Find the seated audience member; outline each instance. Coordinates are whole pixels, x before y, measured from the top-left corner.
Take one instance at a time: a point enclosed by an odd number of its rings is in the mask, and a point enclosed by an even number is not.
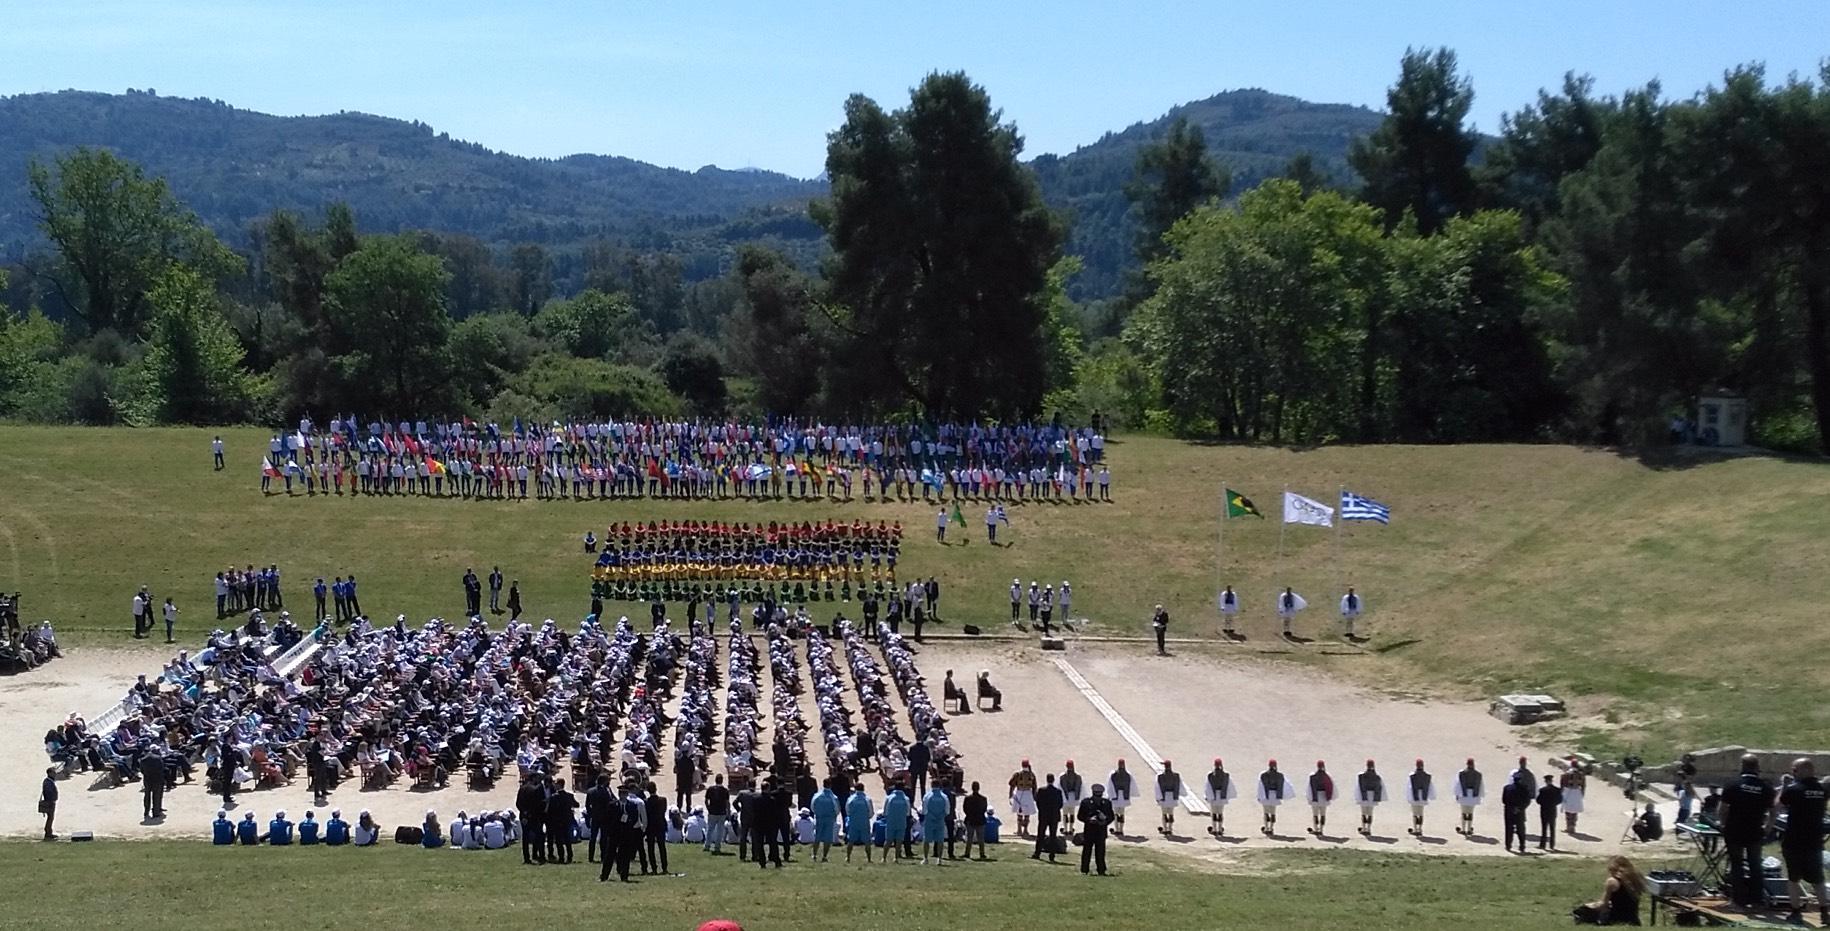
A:
[[[363,847],[377,845],[381,828],[366,809],[359,813],[358,821],[353,830],[353,840],[354,846]]]
[[[297,825],[298,840],[301,845],[317,845],[320,841],[320,823],[316,821],[314,812],[307,811],[303,818]]]
[[[329,846],[341,846],[347,844],[350,839],[350,825],[342,819],[340,809],[333,809],[324,831],[324,843]]]
[[[287,846],[293,843],[294,824],[286,818],[286,813],[282,810],[276,812],[273,818],[269,823],[267,834],[264,838],[271,846]]]
[[[982,670],[978,676],[977,693],[979,697],[990,697],[993,701],[992,711],[1001,710],[1002,691],[990,682],[990,675],[988,670]]]
[[[953,678],[953,672],[950,668],[945,673],[943,684],[943,701],[950,712],[956,704],[961,714],[971,714],[973,710],[971,698],[961,689],[957,686]]]
[[[1632,831],[1640,842],[1648,842],[1660,839],[1664,833],[1664,828],[1661,814],[1657,811],[1652,803],[1647,803],[1644,810],[1634,821],[1632,825]]]
[[[484,823],[481,817],[470,819],[467,824],[462,844],[462,849],[469,850],[480,850],[484,848],[483,835]],[[454,840],[454,847],[459,845]]]
[[[219,810],[216,818],[212,825],[212,843],[219,846],[232,845],[236,840],[235,825],[226,816],[226,810]]]
[[[1646,883],[1637,868],[1628,857],[1616,855],[1609,859],[1607,865],[1607,877],[1599,901],[1578,905],[1571,913],[1577,924],[1640,926],[1639,905]]]
[[[505,848],[510,841],[509,836],[509,827],[505,822],[505,817],[500,814],[495,814],[483,825],[483,846],[487,849],[495,850]]]
[[[435,849],[443,846],[445,842],[439,821],[435,812],[429,810],[425,813],[425,817],[422,826],[422,846],[427,849]]]
[[[241,844],[250,846],[259,844],[261,839],[259,826],[254,813],[250,811],[244,814],[243,820],[237,826],[237,836]]]

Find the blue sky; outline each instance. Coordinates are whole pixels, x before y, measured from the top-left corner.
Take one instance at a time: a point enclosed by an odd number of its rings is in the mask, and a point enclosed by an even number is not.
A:
[[[1318,101],[1379,105],[1406,45],[1453,46],[1478,91],[1473,119],[1485,131],[1569,70],[1592,73],[1610,93],[1658,77],[1671,94],[1687,97],[1739,62],[1764,61],[1772,73],[1814,72],[1830,50],[1830,3],[1674,0],[1327,2],[896,2],[801,3],[523,0],[516,2],[69,0],[63,3],[14,3],[0,22],[0,95],[71,88],[111,91],[154,88],[162,95],[217,98],[239,107],[287,115],[357,110],[423,121],[459,137],[518,154],[611,153],[682,168],[759,166],[810,177],[822,169],[825,133],[837,125],[844,96],[861,91],[893,107],[928,70],[966,69],[1028,138],[1028,153],[1064,152],[1184,101],[1239,87],[1261,87]]]

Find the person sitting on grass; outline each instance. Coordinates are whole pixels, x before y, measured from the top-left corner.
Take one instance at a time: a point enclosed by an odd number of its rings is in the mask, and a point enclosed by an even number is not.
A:
[[[1645,881],[1637,868],[1628,857],[1617,855],[1607,861],[1607,876],[1599,901],[1578,905],[1572,912],[1572,916],[1578,924],[1639,926],[1639,904],[1645,888]]]
[[[422,826],[422,846],[427,849],[435,849],[444,846],[444,839],[438,817],[434,811],[428,810],[425,814],[424,822]]]
[[[333,809],[329,820],[326,824],[324,835],[324,843],[328,846],[341,846],[347,844],[350,839],[350,825],[342,819],[340,809]]]
[[[308,810],[297,825],[298,839],[300,845],[316,845],[320,843],[320,823],[315,820],[315,813]]]
[[[243,820],[237,826],[237,834],[239,842],[243,845],[249,846],[258,845],[261,841],[259,826],[256,820],[256,815],[251,811],[244,814]]]
[[[293,843],[294,824],[286,818],[286,813],[282,810],[275,812],[273,819],[269,822],[268,831],[262,839],[273,846],[287,846]]]
[[[1640,842],[1647,842],[1656,841],[1664,836],[1664,828],[1661,814],[1657,811],[1652,803],[1647,803],[1643,812],[1634,820],[1631,829]]]
[[[235,825],[226,816],[226,810],[219,810],[216,818],[212,824],[212,844],[219,846],[232,845],[235,841]]]
[[[353,835],[354,846],[361,847],[374,846],[378,843],[380,832],[380,827],[367,810],[363,810],[359,815],[358,821],[354,828]]]

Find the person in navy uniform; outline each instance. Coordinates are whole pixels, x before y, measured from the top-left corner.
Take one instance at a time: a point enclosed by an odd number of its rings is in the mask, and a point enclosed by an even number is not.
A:
[[[1081,801],[1075,816],[1082,826],[1082,854],[1080,871],[1088,875],[1090,867],[1095,867],[1099,876],[1107,875],[1106,855],[1108,827],[1115,818],[1111,804],[1104,794],[1105,786],[1095,782],[1091,788],[1091,795]]]

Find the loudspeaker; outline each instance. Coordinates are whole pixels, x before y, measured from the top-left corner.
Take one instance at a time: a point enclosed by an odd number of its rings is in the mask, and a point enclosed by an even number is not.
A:
[[[93,832],[84,831],[82,832],[73,832],[69,837],[70,842],[89,842],[94,840]]]
[[[962,625],[963,632],[967,635],[972,636],[977,636],[981,634],[981,628],[975,625],[969,624]]]

